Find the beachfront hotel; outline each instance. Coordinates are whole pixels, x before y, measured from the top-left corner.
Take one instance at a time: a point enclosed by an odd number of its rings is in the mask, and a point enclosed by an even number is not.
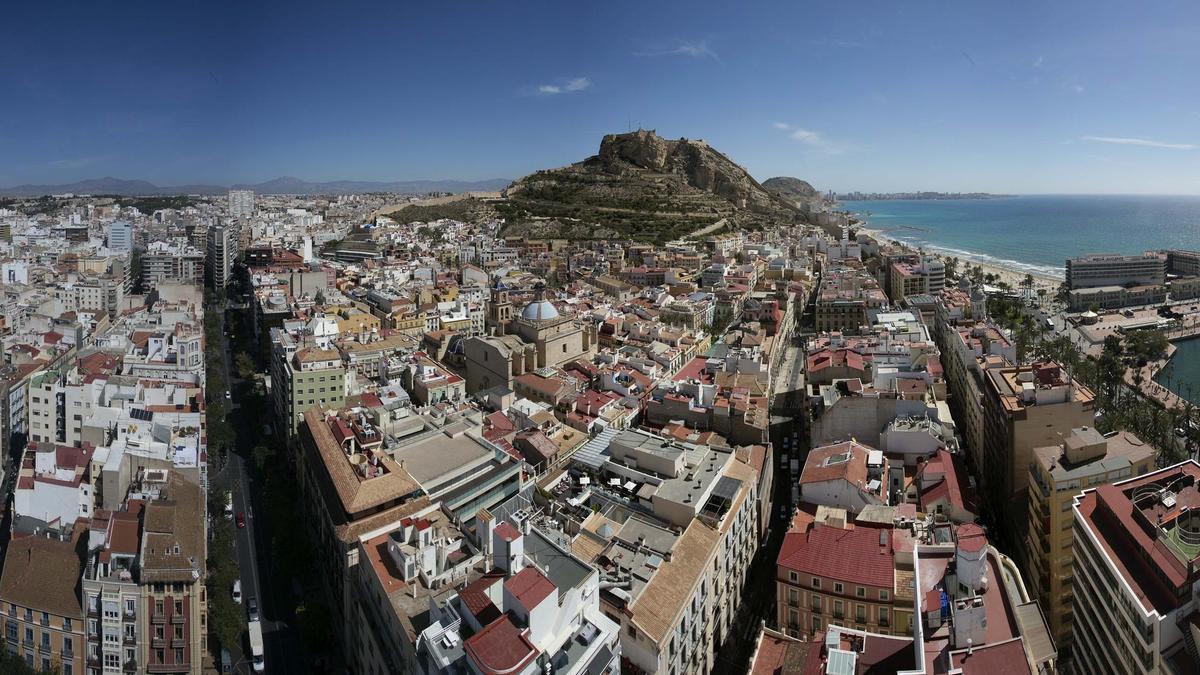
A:
[[[1073,289],[1112,286],[1151,286],[1164,284],[1166,277],[1167,256],[1154,252],[1147,252],[1139,255],[1092,254],[1066,260],[1066,282],[1069,289]]]
[[[1077,672],[1102,673],[1195,672],[1195,657],[1200,631],[1200,566],[1200,486],[1200,464],[1191,460],[1136,478],[1089,489],[1074,499],[1074,659]]]

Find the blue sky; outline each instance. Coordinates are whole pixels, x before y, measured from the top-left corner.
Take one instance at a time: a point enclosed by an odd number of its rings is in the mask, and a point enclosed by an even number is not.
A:
[[[602,134],[643,126],[670,137],[704,138],[762,179],[778,174],[801,177],[824,189],[1200,194],[1200,2],[915,2],[645,3],[512,2],[250,3],[31,3],[5,10],[0,45],[0,184],[63,182],[106,175],[170,184],[252,182],[290,174],[311,180],[517,177],[535,169],[568,164],[595,152]]]

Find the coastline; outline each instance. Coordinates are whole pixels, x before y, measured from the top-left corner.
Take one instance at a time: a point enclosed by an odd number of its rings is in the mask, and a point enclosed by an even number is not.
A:
[[[983,259],[978,255],[966,253],[959,255],[951,255],[939,250],[929,250],[928,253],[944,261],[953,257],[958,258],[960,271],[968,265],[980,267],[987,274],[994,274],[1002,281],[1006,282],[1015,290],[1020,289],[1027,274],[1034,278],[1033,292],[1035,293],[1040,289],[1045,289],[1047,297],[1053,297],[1064,280],[1065,276],[1057,276],[1046,272],[1007,266]],[[857,228],[857,232],[865,233],[882,242],[886,242],[913,251],[918,250],[913,245],[888,235],[880,230],[870,227],[867,221],[860,220],[861,226]]]

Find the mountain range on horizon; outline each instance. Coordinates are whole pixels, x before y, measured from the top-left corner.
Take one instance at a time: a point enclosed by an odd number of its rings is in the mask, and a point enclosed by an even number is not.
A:
[[[220,195],[231,189],[250,189],[259,194],[321,194],[336,195],[378,192],[408,193],[494,191],[503,189],[511,183],[510,179],[499,178],[476,181],[441,180],[377,181],[339,181],[313,182],[290,176],[285,176],[254,184],[240,183],[227,186],[204,184],[194,184],[170,186],[159,186],[145,180],[134,180],[106,177],[61,184],[26,184],[0,189],[0,196],[38,196],[64,193],[127,196],[155,196],[189,194]]]

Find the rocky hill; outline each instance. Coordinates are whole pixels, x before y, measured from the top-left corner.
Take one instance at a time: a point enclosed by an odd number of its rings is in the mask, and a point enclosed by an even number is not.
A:
[[[804,202],[820,200],[823,195],[806,181],[792,177],[774,177],[762,182],[763,188],[773,194],[790,202]]]
[[[659,242],[711,227],[724,220],[728,227],[755,228],[771,222],[794,222],[800,217],[794,205],[764,188],[746,170],[701,140],[667,140],[646,129],[630,133],[604,136],[597,154],[568,167],[539,171],[514,182],[505,193],[508,201],[498,208],[509,221],[508,233],[532,236],[565,236],[583,234],[594,238],[623,236]]]

